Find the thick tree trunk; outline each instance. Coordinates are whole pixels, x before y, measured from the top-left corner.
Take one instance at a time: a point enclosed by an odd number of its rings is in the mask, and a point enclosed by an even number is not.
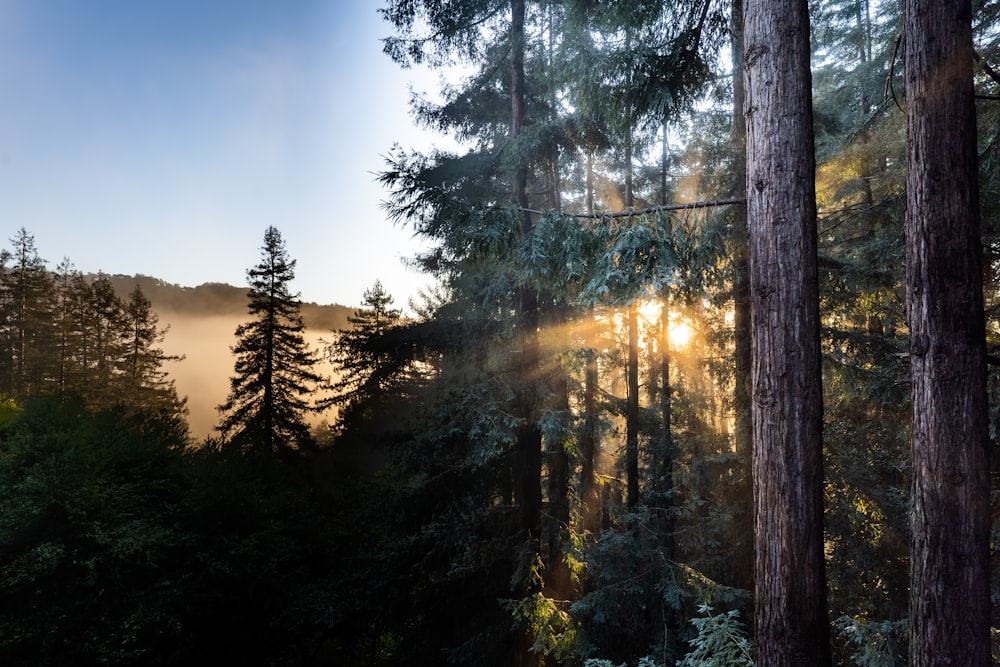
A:
[[[745,63],[747,139],[748,251],[751,284],[753,476],[756,548],[754,616],[758,667],[825,666],[831,663],[824,569],[822,486],[822,413],[815,200],[808,6],[806,0],[747,0],[745,7]]]
[[[538,318],[538,298],[536,290],[524,286],[518,293],[519,332],[521,348],[518,371],[519,383],[518,409],[523,422],[517,431],[512,462],[514,497],[519,509],[519,526],[533,553],[537,555],[540,551],[539,525],[542,503],[541,477],[542,467],[542,437],[538,422],[532,386],[538,379],[539,359]],[[525,0],[511,0],[511,137],[516,139],[521,133],[524,124],[525,102],[525,79],[524,60],[525,38]],[[525,236],[531,233],[533,222],[528,212],[527,179],[527,166],[522,163],[515,171],[512,186],[512,198],[515,206],[520,209],[520,235]],[[534,633],[529,625],[524,625],[516,631],[513,664],[519,667],[533,667],[540,664],[539,655],[529,650],[534,641]],[[539,590],[537,582],[520,582],[514,593],[518,595],[531,595]]]
[[[906,233],[907,243],[907,309],[909,321],[913,408],[911,538],[910,665],[990,665],[989,525],[985,340],[977,173],[976,132],[972,77],[973,49],[970,0],[907,0],[904,22],[908,136]]]

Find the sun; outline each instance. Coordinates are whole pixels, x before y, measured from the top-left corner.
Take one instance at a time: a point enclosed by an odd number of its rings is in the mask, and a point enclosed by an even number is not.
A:
[[[693,330],[686,317],[676,312],[669,313],[670,323],[668,333],[670,348],[679,349],[687,346],[694,334]],[[637,307],[639,314],[646,322],[653,323],[658,322],[661,316],[662,305],[659,300],[642,300]]]
[[[671,323],[668,334],[671,347],[675,349],[686,347],[690,341],[693,335],[693,331],[689,325],[683,321],[679,320]]]

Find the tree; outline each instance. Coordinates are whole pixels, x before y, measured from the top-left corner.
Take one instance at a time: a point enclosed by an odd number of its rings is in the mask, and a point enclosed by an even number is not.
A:
[[[289,285],[294,278],[295,261],[289,258],[279,231],[269,226],[265,233],[261,261],[247,272],[250,285],[248,311],[254,319],[236,328],[237,344],[231,348],[236,358],[228,399],[218,409],[225,415],[217,430],[244,448],[284,454],[314,444],[304,417],[312,408],[305,397],[324,379],[313,370],[317,360],[305,342],[298,294],[290,294]]]
[[[972,78],[974,58],[969,0],[941,1],[911,0],[906,3],[904,20],[907,121],[906,294],[909,325],[913,415],[911,529],[910,664],[918,666],[943,664],[986,665],[990,662],[988,420],[975,109]]]
[[[393,297],[386,292],[379,280],[372,287],[364,292],[362,306],[348,320],[351,328],[336,331],[334,339],[328,346],[326,352],[334,368],[335,378],[330,387],[335,395],[323,404],[339,405],[343,411],[339,418],[341,422],[355,419],[350,413],[385,396],[399,380],[393,351],[380,345],[380,340],[390,328],[398,324],[401,316],[400,310],[392,308]]]
[[[758,666],[831,664],[824,570],[822,483],[822,405],[815,194],[815,171],[812,124],[808,3],[803,0],[747,0],[745,7],[745,62],[747,139],[748,254],[751,288],[752,410],[756,564],[755,632]]]
[[[14,250],[10,253],[11,265],[4,275],[9,309],[8,315],[11,374],[9,387],[20,396],[32,390],[39,390],[48,378],[53,356],[53,315],[49,309],[53,290],[53,280],[46,268],[45,261],[39,257],[34,238],[23,226],[11,240]]]
[[[158,317],[152,309],[152,304],[137,284],[130,294],[124,308],[125,320],[128,328],[127,347],[125,354],[125,384],[120,401],[133,410],[165,411],[173,415],[183,411],[186,400],[178,397],[174,382],[163,368],[165,361],[183,361],[183,356],[165,354],[157,345],[163,342],[168,328],[158,328]]]
[[[120,376],[124,373],[124,362],[127,339],[126,317],[123,303],[107,275],[100,272],[90,285],[85,287],[85,300],[83,304],[82,325],[86,333],[83,342],[83,371],[80,389],[92,404],[106,406],[119,402]]]

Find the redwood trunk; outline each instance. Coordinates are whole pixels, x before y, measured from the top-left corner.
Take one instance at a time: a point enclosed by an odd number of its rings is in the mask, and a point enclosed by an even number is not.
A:
[[[973,51],[970,2],[966,0],[908,0],[904,19],[908,141],[906,233],[907,241],[907,309],[909,321],[913,419],[912,450],[910,665],[990,665],[990,609],[987,427],[986,360],[977,179],[976,130],[972,79]]]
[[[755,506],[755,630],[758,667],[830,665],[830,655],[823,548],[822,466],[822,413],[815,200],[808,6],[806,0],[747,0],[745,7],[745,64],[747,139],[748,252],[751,289],[753,487]]]

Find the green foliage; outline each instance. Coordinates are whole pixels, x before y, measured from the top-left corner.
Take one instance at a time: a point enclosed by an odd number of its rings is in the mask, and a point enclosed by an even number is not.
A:
[[[550,658],[560,663],[572,659],[576,654],[577,645],[573,624],[565,602],[556,601],[539,592],[526,598],[508,602],[505,606],[511,614],[516,627],[523,627],[535,638],[530,650],[534,653]]]
[[[207,661],[282,665],[297,645],[313,652],[321,644],[322,628],[318,623],[329,606],[330,567],[319,554],[330,550],[317,508],[306,505],[306,486],[281,466],[210,443],[198,450],[187,449],[186,427],[176,417],[117,411],[90,412],[80,400],[56,397],[30,399],[14,422],[0,433],[0,541],[0,663],[12,665],[61,665],[66,664],[173,665]]]
[[[906,657],[907,652],[908,630],[907,620],[874,622],[843,616],[834,622],[840,636],[846,639],[852,650],[849,657],[853,664],[859,667],[895,667],[907,664]]]
[[[713,608],[707,604],[700,604],[698,608],[703,617],[690,620],[697,630],[697,636],[689,640],[691,651],[678,663],[678,667],[753,667],[752,649],[744,627],[739,620],[739,611],[735,610],[713,615]]]
[[[4,394],[0,394],[0,433],[12,424],[22,412],[22,406],[11,396]]]

